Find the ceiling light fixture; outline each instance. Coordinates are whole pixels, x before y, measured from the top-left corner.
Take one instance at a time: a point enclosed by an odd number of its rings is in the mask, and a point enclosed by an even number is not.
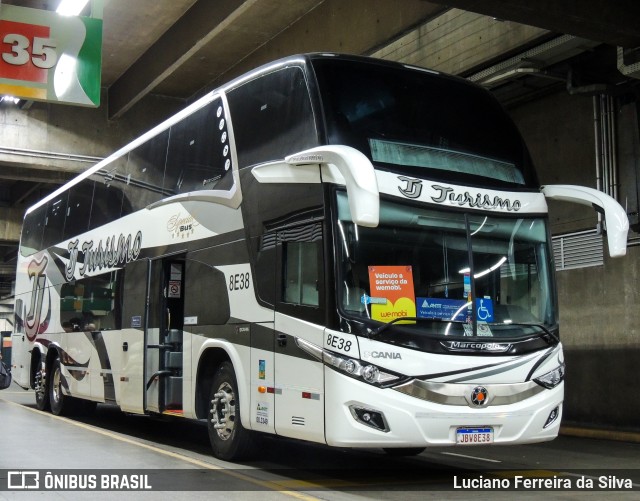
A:
[[[13,96],[5,95],[1,97],[0,98],[0,102],[7,102],[18,105],[17,104],[20,102],[20,99]]]
[[[83,10],[89,1],[90,0],[62,0],[59,5],[56,11],[59,14],[65,16],[76,16],[80,14]]]

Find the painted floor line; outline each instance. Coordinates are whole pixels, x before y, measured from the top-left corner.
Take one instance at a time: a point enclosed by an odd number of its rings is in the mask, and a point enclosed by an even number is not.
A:
[[[233,470],[222,467],[177,453],[169,451],[125,437],[116,434],[88,424],[82,423],[60,416],[58,416],[6,400],[0,399],[9,404],[34,413],[61,421],[86,430],[129,444],[139,447],[186,462],[204,469],[215,470],[241,480],[305,501],[317,501],[319,498],[295,491],[286,490],[282,490],[282,486],[276,481],[263,481],[238,473]]]
[[[478,460],[487,462],[500,463],[503,461],[491,459],[472,456],[449,452],[441,452],[441,454],[453,456],[470,459]]]

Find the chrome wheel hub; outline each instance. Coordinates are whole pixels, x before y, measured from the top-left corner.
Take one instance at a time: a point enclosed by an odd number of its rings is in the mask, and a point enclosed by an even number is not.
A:
[[[52,390],[51,397],[56,403],[60,401],[61,395],[61,374],[60,370],[54,370],[51,383],[52,385]]]
[[[224,441],[228,440],[232,435],[235,427],[236,407],[235,396],[232,388],[230,384],[226,382],[221,384],[214,396],[214,398],[211,402],[211,422],[219,438]]]
[[[45,371],[41,369],[36,372],[34,383],[34,389],[36,394],[36,398],[40,400],[44,399],[45,395],[46,387],[45,381],[46,376]]]

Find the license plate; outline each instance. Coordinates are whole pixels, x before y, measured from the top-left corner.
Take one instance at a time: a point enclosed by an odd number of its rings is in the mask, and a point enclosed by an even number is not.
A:
[[[456,433],[456,443],[460,445],[477,445],[493,443],[494,435],[493,428],[489,427],[467,427],[463,428],[457,428]]]

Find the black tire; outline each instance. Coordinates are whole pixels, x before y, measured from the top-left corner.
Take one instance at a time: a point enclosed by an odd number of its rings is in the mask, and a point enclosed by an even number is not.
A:
[[[56,358],[52,363],[47,379],[47,383],[51,412],[55,415],[60,416],[69,414],[71,410],[72,404],[71,398],[63,394],[62,388],[63,384],[63,379],[60,359]]]
[[[62,392],[63,380],[61,369],[61,362],[57,357],[51,365],[47,379],[45,391],[47,403],[52,413],[59,416],[68,416],[75,415],[86,416],[92,414],[97,407],[97,403],[92,401],[77,398],[66,395]]]
[[[225,461],[248,459],[255,450],[251,431],[244,428],[241,422],[237,381],[231,362],[223,362],[217,369],[212,379],[207,419],[209,436],[214,456]]]
[[[50,404],[48,382],[47,384],[48,378],[41,361],[37,361],[38,369],[35,376],[35,393],[36,409],[43,411],[50,411]]]
[[[421,447],[414,447],[410,448],[383,448],[384,452],[388,455],[394,457],[415,456],[420,454],[427,448]]]

